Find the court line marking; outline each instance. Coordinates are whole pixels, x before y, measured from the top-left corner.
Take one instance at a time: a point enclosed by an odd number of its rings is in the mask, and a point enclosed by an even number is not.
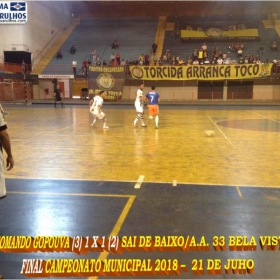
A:
[[[73,181],[98,182],[102,181],[106,182],[127,183],[135,183],[135,181],[131,180],[107,180],[102,178],[100,179],[79,179],[59,178],[37,178],[33,177],[27,178],[11,176],[6,174],[5,177],[6,179],[23,180],[43,180],[56,181],[54,180],[61,181]],[[198,186],[217,187],[215,186],[222,187],[236,187],[236,184],[231,185],[229,184],[216,184],[205,183],[185,182],[180,182],[180,185],[191,185]],[[280,186],[273,186],[265,185],[261,186],[253,185],[239,185],[240,187],[249,188],[271,188],[280,189]],[[171,184],[174,182],[168,181],[145,181],[145,183],[156,184]]]
[[[177,180],[173,180],[173,185],[171,186],[176,187],[177,185]]]
[[[211,117],[206,114],[206,115],[215,126],[220,132],[224,137],[230,144],[233,148],[236,148],[234,145],[223,132],[212,119]]]
[[[236,186],[237,191],[240,198],[243,198],[241,191],[239,187],[240,186]]]
[[[136,197],[135,195],[119,195],[103,194],[105,195],[99,194],[91,194],[83,193],[85,194],[71,193],[63,193],[33,192],[8,192],[6,193],[19,194],[46,194],[57,195],[78,196],[96,196],[101,197],[99,196],[108,197],[124,197],[128,198],[128,200],[125,205],[122,211],[109,236],[118,236],[118,235],[125,220],[129,212]],[[102,252],[101,252],[98,258],[102,261],[103,261],[107,258],[110,253],[111,252],[104,251]],[[90,277],[87,279],[96,279],[99,277]]]
[[[145,177],[144,175],[140,175],[137,182],[136,183],[134,187],[135,189],[139,189],[141,187],[141,183],[142,184]]]
[[[259,114],[260,113],[250,112],[248,109],[247,111],[253,114],[259,115],[260,116],[266,119],[268,119],[278,123],[280,123],[280,121],[278,121],[274,119],[272,119],[263,115]]]
[[[118,236],[120,230],[131,208],[136,196],[130,196],[124,208],[111,232],[109,236]],[[102,252],[101,252],[98,258],[99,259],[102,261],[104,261],[109,256],[110,252],[104,251]],[[98,276],[93,276],[95,277],[88,277],[88,279],[98,279]]]

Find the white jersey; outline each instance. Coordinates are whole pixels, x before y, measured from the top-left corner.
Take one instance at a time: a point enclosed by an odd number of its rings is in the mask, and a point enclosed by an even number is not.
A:
[[[137,112],[143,112],[143,101],[141,101],[141,99],[143,96],[143,91],[140,89],[138,89],[136,94],[135,107]]]
[[[100,113],[98,108],[101,107],[102,107],[103,103],[103,98],[100,96],[96,96],[93,98],[93,102],[90,108],[90,112],[100,119],[101,119],[106,115],[102,112]]]

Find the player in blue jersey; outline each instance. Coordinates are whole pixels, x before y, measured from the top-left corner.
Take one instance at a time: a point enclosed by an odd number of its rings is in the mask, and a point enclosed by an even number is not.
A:
[[[150,92],[146,94],[146,99],[144,99],[149,101],[148,108],[149,106],[149,114],[150,118],[154,118],[152,117],[155,116],[155,126],[156,130],[158,128],[159,116],[159,109],[158,104],[160,101],[159,94],[155,91],[156,87],[154,86],[152,86]]]

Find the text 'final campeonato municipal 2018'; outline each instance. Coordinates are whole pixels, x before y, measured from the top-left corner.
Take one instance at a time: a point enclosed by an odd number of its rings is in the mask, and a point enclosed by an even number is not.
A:
[[[0,24],[23,24],[27,22],[27,2],[8,2],[4,1],[6,2],[0,2]]]

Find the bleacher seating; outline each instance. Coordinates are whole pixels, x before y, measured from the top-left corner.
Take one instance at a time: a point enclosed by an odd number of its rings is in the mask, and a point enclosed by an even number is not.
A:
[[[280,47],[279,50],[279,54],[276,52],[271,50],[271,45],[273,41],[277,42],[278,46],[280,46],[280,42],[279,37],[277,33],[274,28],[265,28],[262,23],[262,19],[265,16],[258,16],[259,22],[258,30],[259,32],[260,41],[256,42],[233,42],[236,43],[242,43],[246,46],[242,54],[247,55],[247,54],[257,56],[260,45],[263,45],[265,50],[263,55],[260,54],[261,60],[265,62],[267,58],[269,62],[272,62],[274,58],[280,59]],[[195,48],[199,50],[203,42],[195,42],[181,43],[179,36],[175,37],[173,36],[173,32],[169,31],[165,33],[165,37],[163,51],[168,49],[173,53],[181,57],[186,61],[191,56]],[[237,53],[229,53],[228,48],[231,42],[220,41],[218,42],[212,41],[210,42],[206,42],[208,48],[208,52],[212,52],[215,44],[218,46],[219,50],[226,51],[229,57],[233,59],[237,58]],[[186,20],[195,22],[199,22],[198,17],[188,17],[184,19]],[[172,18],[168,20],[175,20]],[[223,19],[221,17],[219,20]]]
[[[56,59],[55,55],[49,64],[42,73],[47,74],[55,73],[55,70],[59,64],[59,74],[72,74],[72,62],[75,57],[78,63],[77,72],[78,76],[82,73],[81,66],[84,59],[92,59],[91,50],[95,49],[100,57],[101,61],[105,60],[108,62],[111,54],[119,52],[122,59],[128,60],[133,59],[138,59],[142,53],[151,55],[151,46],[154,41],[157,29],[158,18],[146,17],[148,18],[97,18],[81,19],[80,24],[73,31],[61,48],[63,59]],[[262,24],[262,20],[266,15],[260,16],[259,14],[257,19],[259,23],[258,29],[260,41],[256,42],[233,42],[236,43],[242,43],[246,46],[243,52],[244,55],[250,54],[255,56],[258,52],[260,45],[264,45],[265,51],[260,60],[272,62],[275,58],[280,59],[280,48],[279,53],[271,51],[271,45],[274,40],[280,45],[279,37],[274,28],[267,28]],[[163,51],[168,49],[173,53],[181,57],[186,61],[192,54],[195,48],[199,50],[203,42],[195,42],[181,43],[180,38],[174,35],[176,31],[169,30],[165,32]],[[228,49],[230,42],[220,41],[221,42],[209,41],[207,43],[209,53],[211,53],[216,43],[220,51],[227,51],[229,58],[237,58],[237,53],[230,53]],[[112,43],[116,38],[120,44],[120,49],[112,49]],[[69,50],[72,45],[75,45],[77,51],[75,55],[70,55]],[[178,19],[169,17],[168,22],[175,22],[174,26],[178,28]],[[188,21],[198,22],[200,19],[188,17]]]
[[[100,57],[101,61],[106,60],[108,64],[110,54],[120,52],[121,58],[126,60],[131,58],[138,59],[141,54],[150,54],[156,32],[158,20],[157,18],[110,18],[106,19],[81,19],[81,23],[73,31],[61,48],[63,59],[56,59],[55,55],[44,71],[44,74],[48,74],[53,73],[55,65],[70,65],[63,68],[63,74],[72,74],[72,62],[75,57],[78,64],[77,70],[77,74],[81,74],[81,65],[83,60],[92,59],[91,50],[95,49]],[[112,49],[112,44],[115,39],[119,40],[120,48],[118,49]],[[69,54],[70,46],[75,45],[77,52],[73,55]]]

